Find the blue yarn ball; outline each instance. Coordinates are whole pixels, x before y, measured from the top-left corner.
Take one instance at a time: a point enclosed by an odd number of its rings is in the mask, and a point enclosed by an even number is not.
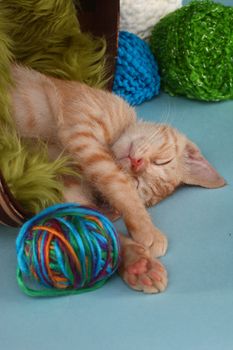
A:
[[[25,223],[20,230],[16,243],[18,265],[17,272],[17,280],[22,291],[31,296],[54,296],[80,293],[93,290],[102,286],[113,273],[117,270],[120,260],[120,244],[117,233],[113,225],[106,217],[96,210],[91,208],[72,203],[67,203],[55,205],[45,209]]]
[[[158,71],[158,66],[152,53],[147,43],[142,40],[134,34],[122,31],[119,34],[118,54],[113,87],[113,92],[125,99],[130,105],[137,105],[152,98],[153,97],[159,94],[160,86],[160,77]]]

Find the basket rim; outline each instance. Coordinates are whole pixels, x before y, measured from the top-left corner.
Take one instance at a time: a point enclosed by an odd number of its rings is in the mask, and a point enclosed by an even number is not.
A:
[[[1,223],[8,226],[12,226],[16,227],[21,225],[22,224],[31,217],[33,216],[33,213],[31,213],[23,208],[14,197],[11,192],[7,184],[1,171],[0,169],[0,223]]]

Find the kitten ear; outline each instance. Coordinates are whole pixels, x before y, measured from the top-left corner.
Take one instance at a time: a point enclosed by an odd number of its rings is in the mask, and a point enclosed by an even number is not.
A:
[[[224,186],[226,183],[225,181],[204,157],[201,153],[197,146],[189,141],[186,145],[184,150],[183,161],[184,168],[183,169],[183,181],[185,184],[196,185],[208,188],[216,188]]]

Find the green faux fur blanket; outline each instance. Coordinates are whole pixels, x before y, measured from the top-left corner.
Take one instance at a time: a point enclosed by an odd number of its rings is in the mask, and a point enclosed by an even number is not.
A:
[[[56,162],[50,163],[47,156],[46,145],[38,145],[36,152],[31,152],[27,144],[18,137],[12,121],[10,103],[8,92],[12,83],[9,70],[11,62],[15,61],[33,68],[43,73],[66,79],[78,80],[97,87],[103,87],[106,82],[105,58],[106,46],[105,40],[101,38],[94,38],[81,32],[72,0],[9,0],[0,2],[0,169],[12,193],[25,209],[35,212],[60,201],[62,197],[62,184],[59,180],[60,175],[73,172],[67,165],[67,158],[60,157]]]
[[[7,21],[6,10],[0,9],[0,121],[11,123],[10,108],[10,103],[8,95],[8,91],[11,81],[9,69],[11,60],[13,56],[11,52],[11,46],[12,42],[8,35],[8,31],[10,31],[10,26],[7,25]],[[2,3],[0,1],[0,8]],[[2,152],[1,155],[2,158]]]

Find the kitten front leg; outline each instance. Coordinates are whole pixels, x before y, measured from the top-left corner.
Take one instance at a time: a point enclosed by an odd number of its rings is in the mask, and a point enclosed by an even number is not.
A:
[[[161,263],[153,258],[149,249],[146,250],[145,247],[135,242],[131,239],[119,233],[121,252],[121,264],[118,271],[120,276],[129,287],[135,290],[142,291],[146,293],[157,293],[165,290],[167,283],[167,274],[165,269]],[[66,176],[63,180],[65,186],[64,195],[65,202],[77,202],[80,204],[87,206],[96,207],[90,196],[87,195],[79,183],[73,179]],[[102,210],[97,208],[105,214]]]
[[[83,185],[80,181],[69,176],[64,176],[63,179],[64,186],[64,190],[63,194],[65,202],[72,202],[91,207],[95,208],[101,212],[106,216],[112,221],[117,220],[120,216],[118,212],[112,208],[108,208],[101,206],[97,205],[88,185],[87,184]],[[156,241],[156,238],[149,250],[152,257],[159,257],[164,255],[167,245],[165,245],[166,240],[166,237],[162,235],[162,239],[161,243],[159,242],[160,236],[160,232]],[[122,235],[122,244],[129,240]],[[133,242],[131,239],[131,245]]]
[[[95,208],[100,211],[103,215],[107,216],[111,221],[113,221],[117,220],[120,216],[118,212],[112,208],[108,206],[103,205],[96,202],[96,198],[93,196],[90,188],[87,184],[83,184],[81,178],[80,180],[73,178],[70,176],[63,176],[62,180],[64,185],[63,196],[65,202],[71,202],[76,203],[94,208]]]
[[[89,130],[85,125],[85,131],[81,129],[69,130],[62,128],[59,135],[61,141],[68,151],[82,168],[82,175],[86,178],[87,182],[92,184],[117,211],[122,215],[128,230],[134,240],[142,244],[147,247],[155,246],[159,246],[159,255],[164,254],[167,246],[167,242],[165,238],[153,224],[148,213],[140,199],[136,190],[128,177],[119,167],[114,160],[109,149],[98,140],[91,128]]]
[[[165,269],[161,263],[157,260],[153,259],[150,250],[146,250],[143,246],[135,242],[125,235],[119,233],[121,249],[121,264],[118,271],[121,277],[130,288],[147,293],[157,293],[165,290],[167,283],[167,274]],[[89,193],[88,189],[75,179],[71,177],[63,177],[64,187],[65,185],[64,194],[64,199],[68,202],[77,202],[80,204],[87,206],[95,207],[94,202]],[[101,210],[99,210],[106,214],[106,213]],[[107,215],[109,217],[108,212]]]

